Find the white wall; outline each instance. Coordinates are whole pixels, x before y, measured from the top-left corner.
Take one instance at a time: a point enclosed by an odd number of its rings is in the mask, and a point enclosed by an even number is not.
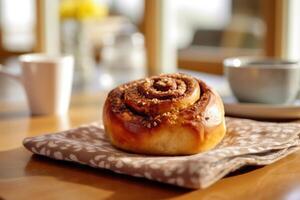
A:
[[[288,2],[287,7],[287,11],[286,20],[283,21],[287,23],[287,30],[282,30],[286,32],[286,50],[285,48],[286,53],[285,57],[289,59],[293,59],[300,60],[300,10],[300,1],[298,0],[287,0]]]
[[[59,5],[59,0],[44,0],[45,2],[43,6],[44,6],[44,14],[43,18],[44,24],[44,30],[43,30],[45,37],[45,53],[54,54],[59,54],[60,52],[60,32]]]

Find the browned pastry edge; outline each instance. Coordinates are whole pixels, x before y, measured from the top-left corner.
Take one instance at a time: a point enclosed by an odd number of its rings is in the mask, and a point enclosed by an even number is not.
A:
[[[200,87],[201,94],[199,99],[191,105],[187,105],[187,107],[182,109],[172,109],[167,112],[161,113],[154,110],[155,116],[148,113],[137,113],[126,105],[124,101],[124,92],[128,90],[128,83],[111,91],[108,96],[104,106],[103,117],[105,129],[113,145],[119,148],[132,152],[147,154],[164,155],[186,155],[201,152],[212,148],[221,141],[224,136],[226,131],[225,127],[224,112],[223,105],[220,96],[203,82],[199,80],[196,80]],[[139,84],[141,80],[129,83],[130,85]],[[189,76],[180,74],[176,76]],[[174,100],[176,106],[176,100]]]

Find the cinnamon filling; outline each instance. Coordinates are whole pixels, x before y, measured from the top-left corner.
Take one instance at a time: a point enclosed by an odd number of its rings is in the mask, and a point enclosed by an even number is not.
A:
[[[202,96],[208,96],[202,94],[206,92],[206,88],[202,89],[202,83],[190,76],[182,74],[169,74],[167,75],[156,76],[132,82],[121,86],[113,90],[109,95],[110,102],[113,112],[126,121],[136,122],[144,125],[148,128],[158,126],[161,122],[166,120],[170,122],[175,121],[180,112],[184,110],[185,111],[181,113],[192,112],[195,120],[200,111],[201,100]],[[197,108],[197,104],[199,104]]]

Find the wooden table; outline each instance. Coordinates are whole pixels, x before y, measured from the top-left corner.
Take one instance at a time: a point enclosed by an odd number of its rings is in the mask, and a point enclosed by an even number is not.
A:
[[[212,200],[219,199],[223,200],[246,199],[269,199],[300,200],[300,152],[297,152],[271,165],[259,168],[253,170],[245,169],[221,180],[207,189],[201,190],[190,190],[151,181],[140,178],[135,178],[124,175],[120,175],[104,170],[95,169],[77,164],[66,162],[53,160],[43,157],[33,155],[22,147],[22,139],[28,136],[33,136],[49,132],[57,131],[74,127],[80,124],[94,121],[101,120],[101,108],[105,95],[103,94],[95,94],[91,95],[85,94],[73,97],[71,108],[67,116],[58,117],[52,116],[30,117],[25,104],[18,105],[6,102],[0,104],[0,199],[120,199],[201,199]]]

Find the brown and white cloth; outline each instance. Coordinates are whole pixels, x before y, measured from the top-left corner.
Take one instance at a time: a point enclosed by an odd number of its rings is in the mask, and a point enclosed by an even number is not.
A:
[[[260,122],[251,120],[232,118],[226,118],[227,130],[227,134],[221,143],[215,148],[207,152],[189,156],[151,156],[128,153],[115,148],[110,143],[106,137],[102,125],[97,123],[83,125],[77,128],[57,133],[27,138],[23,142],[25,147],[34,153],[60,160],[71,161],[91,166],[97,168],[103,168],[111,170],[117,173],[127,174],[132,176],[141,177],[157,181],[176,185],[189,188],[206,188],[220,179],[229,173],[245,165],[266,165],[274,162],[299,149],[300,147],[300,123],[280,123]]]

